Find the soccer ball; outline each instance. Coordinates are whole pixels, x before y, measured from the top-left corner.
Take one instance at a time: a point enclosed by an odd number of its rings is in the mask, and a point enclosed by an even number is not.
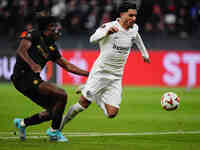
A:
[[[174,110],[178,108],[180,101],[180,99],[175,93],[171,92],[167,92],[166,94],[165,92],[161,99],[161,104],[162,108],[164,108],[166,110]]]

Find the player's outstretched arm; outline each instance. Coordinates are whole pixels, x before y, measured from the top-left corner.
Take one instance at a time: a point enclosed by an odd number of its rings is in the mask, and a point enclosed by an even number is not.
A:
[[[67,71],[78,75],[87,76],[89,75],[89,72],[81,69],[78,67],[72,64],[67,61],[66,60],[64,57],[60,57],[60,58],[56,60],[56,63]]]
[[[102,26],[98,28],[94,34],[90,37],[90,41],[91,43],[95,43],[98,42],[111,34],[116,33],[114,32],[118,32],[118,28],[116,27],[107,27],[107,25],[102,25]]]
[[[32,44],[32,42],[28,40],[24,39],[22,40],[21,40],[20,44],[17,50],[17,54],[28,64],[35,73],[41,72],[41,68],[40,65],[36,64],[31,58],[28,54],[28,51]]]
[[[135,42],[138,48],[142,54],[144,60],[145,61],[143,62],[150,63],[149,55],[147,50],[140,35],[141,34],[137,33]]]

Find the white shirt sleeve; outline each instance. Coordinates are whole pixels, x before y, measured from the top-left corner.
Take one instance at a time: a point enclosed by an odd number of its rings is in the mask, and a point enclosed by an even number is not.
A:
[[[91,35],[90,39],[90,43],[94,43],[98,42],[104,38],[105,38],[107,33],[109,29],[109,25],[105,24],[103,25],[97,29],[95,33]]]
[[[137,33],[135,43],[142,54],[143,57],[148,58],[149,58],[149,55],[147,50],[140,35],[141,34]]]

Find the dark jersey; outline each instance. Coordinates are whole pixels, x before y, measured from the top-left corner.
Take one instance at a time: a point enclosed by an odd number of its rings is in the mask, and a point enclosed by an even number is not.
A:
[[[28,51],[28,54],[35,63],[38,64],[43,68],[48,61],[55,61],[61,57],[61,56],[55,43],[55,42],[42,35],[42,33],[37,31],[33,31],[31,32],[24,32],[20,38],[23,39],[29,40],[33,43],[32,44]],[[19,56],[17,54],[15,69],[14,68],[14,73],[18,73],[17,72],[22,70],[27,71],[31,71],[31,69],[29,65]]]

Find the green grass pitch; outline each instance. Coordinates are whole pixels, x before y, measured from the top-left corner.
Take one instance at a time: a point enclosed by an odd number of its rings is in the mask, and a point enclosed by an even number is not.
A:
[[[22,118],[41,111],[42,109],[15,90],[12,84],[0,84],[0,150],[59,150],[63,149],[72,150],[198,150],[200,146],[200,89],[198,88],[191,89],[188,91],[183,88],[169,88],[147,87],[124,87],[120,111],[117,117],[113,119],[107,119],[94,102],[88,109],[79,115],[64,128],[63,133],[69,139],[69,143],[62,143],[50,142],[45,134],[46,129],[50,126],[50,122],[45,123],[27,128],[27,141],[20,141],[14,133],[16,130],[13,124],[13,120],[16,116]],[[168,91],[172,91],[176,93],[180,96],[180,107],[174,111],[166,111],[161,108],[160,99],[163,93]],[[64,86],[64,87],[68,94],[68,102],[65,113],[70,105],[74,104],[79,99],[79,95],[76,95],[74,91],[76,87],[74,86]]]

